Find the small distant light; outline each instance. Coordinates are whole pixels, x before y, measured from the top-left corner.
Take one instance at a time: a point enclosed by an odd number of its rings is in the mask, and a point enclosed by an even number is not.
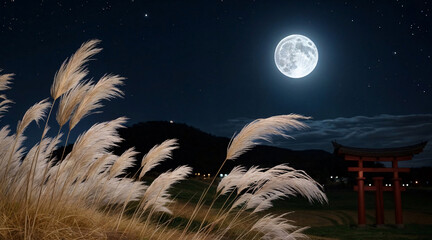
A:
[[[337,179],[338,179],[338,176],[334,177]]]
[[[197,173],[198,176],[200,176],[200,173]]]
[[[415,184],[418,184],[418,181],[415,181]]]
[[[392,186],[390,183],[389,186]]]
[[[406,184],[402,184],[403,188],[405,185]]]
[[[334,176],[330,176],[331,180],[333,177]]]
[[[388,186],[388,184],[385,184],[385,186]]]
[[[168,121],[172,124],[175,122],[172,120]]]
[[[368,185],[371,186],[371,184]]]
[[[210,174],[207,174],[208,177],[210,177]]]
[[[406,184],[407,188],[409,185],[410,184]]]
[[[225,176],[222,174],[220,174],[220,177],[223,178]]]
[[[229,174],[224,174],[224,177],[227,177],[228,175]]]

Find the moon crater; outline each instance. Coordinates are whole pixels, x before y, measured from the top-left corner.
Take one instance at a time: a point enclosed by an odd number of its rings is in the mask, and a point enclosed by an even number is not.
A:
[[[308,38],[304,36],[300,35],[290,35],[280,41],[275,50],[275,62],[278,69],[285,75],[292,78],[301,78],[306,76],[312,72],[316,66],[318,61],[318,52],[317,48],[313,42]]]

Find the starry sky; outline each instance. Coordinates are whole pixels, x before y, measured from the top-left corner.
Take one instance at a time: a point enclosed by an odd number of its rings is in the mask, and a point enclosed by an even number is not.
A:
[[[280,146],[295,149],[321,149],[332,151],[331,141],[335,140],[342,144],[360,147],[398,147],[432,139],[432,2],[400,0],[386,1],[151,1],[128,0],[120,1],[37,1],[7,0],[0,3],[0,67],[4,73],[16,73],[12,89],[5,92],[15,103],[1,121],[14,127],[29,106],[49,96],[49,90],[55,73],[63,61],[68,57],[84,42],[91,39],[100,39],[103,50],[89,65],[90,77],[98,79],[105,73],[113,73],[126,77],[125,97],[104,103],[103,113],[91,115],[81,122],[72,134],[72,139],[96,122],[106,121],[121,116],[128,116],[130,125],[142,121],[161,120],[185,123],[215,135],[230,137],[245,124],[255,119],[281,114],[296,113],[314,117],[308,122],[310,130],[290,133],[297,139],[275,143]],[[279,41],[290,34],[303,34],[315,43],[319,52],[318,64],[313,72],[304,78],[292,79],[280,73],[274,63],[274,51]],[[432,166],[432,149],[428,143],[424,152],[415,157],[407,166]],[[39,129],[35,126],[27,132],[30,141]]]

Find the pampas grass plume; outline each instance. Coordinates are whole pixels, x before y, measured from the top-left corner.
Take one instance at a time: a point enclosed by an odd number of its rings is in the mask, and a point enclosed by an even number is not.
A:
[[[96,39],[95,40],[91,40],[81,45],[81,46],[69,59],[65,60],[56,74],[55,74],[53,83],[51,87],[51,97],[55,100],[69,90],[73,88],[87,75],[88,71],[85,67],[85,64],[89,61],[92,56],[96,54],[102,50],[101,48],[96,48],[96,45],[101,41]]]
[[[76,108],[85,95],[91,87],[92,86],[92,82],[89,82],[85,83],[79,83],[74,87],[70,90],[65,93],[60,99],[60,102],[56,116],[56,119],[60,127],[64,126],[71,116],[73,112]]]
[[[301,129],[306,127],[306,125],[298,120],[303,119],[308,119],[310,118],[301,115],[293,114],[283,115],[275,116],[263,119],[258,119],[252,122],[247,125],[233,138],[228,147],[226,159],[230,160],[234,160],[244,153],[252,148],[257,145],[260,140],[263,141],[271,142],[270,137],[274,135],[279,135],[287,138],[291,137],[284,133],[291,129]]]
[[[45,116],[46,112],[49,108],[51,105],[51,103],[47,101],[49,99],[45,99],[37,103],[28,109],[24,115],[21,121],[18,122],[17,127],[17,135],[18,135],[22,134],[29,124],[33,121],[37,123]]]
[[[172,157],[172,151],[178,148],[178,146],[177,139],[170,139],[165,141],[159,145],[156,145],[151,149],[149,151],[143,158],[141,162],[141,165],[142,169],[138,179],[140,179],[149,171],[158,165],[163,161]]]
[[[81,119],[90,114],[92,110],[94,110],[103,106],[101,102],[103,100],[107,100],[111,99],[115,97],[121,97],[124,93],[117,87],[124,84],[123,83],[124,78],[117,75],[104,75],[98,82],[89,89],[75,110],[69,122],[69,129],[72,130]]]

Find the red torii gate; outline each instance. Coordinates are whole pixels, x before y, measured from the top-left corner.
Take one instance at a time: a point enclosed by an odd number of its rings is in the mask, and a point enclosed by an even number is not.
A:
[[[343,156],[345,160],[352,161],[357,161],[358,165],[357,167],[348,167],[348,171],[354,172],[358,172],[357,182],[357,186],[354,186],[354,190],[358,192],[358,225],[362,226],[366,225],[364,195],[364,191],[375,191],[376,223],[378,225],[384,224],[383,191],[394,191],[395,213],[395,222],[397,226],[401,227],[403,226],[402,215],[401,194],[400,192],[405,190],[405,188],[400,186],[401,179],[399,176],[399,172],[409,172],[410,168],[398,168],[398,161],[411,160],[414,154],[422,152],[427,142],[423,142],[415,145],[395,148],[372,149],[366,148],[359,148],[343,146],[333,141],[334,153]],[[383,177],[374,177],[374,186],[364,186],[364,172],[393,172],[393,183],[391,187],[382,187]],[[383,162],[385,161],[392,162],[392,168],[367,168],[363,167],[363,161]]]

